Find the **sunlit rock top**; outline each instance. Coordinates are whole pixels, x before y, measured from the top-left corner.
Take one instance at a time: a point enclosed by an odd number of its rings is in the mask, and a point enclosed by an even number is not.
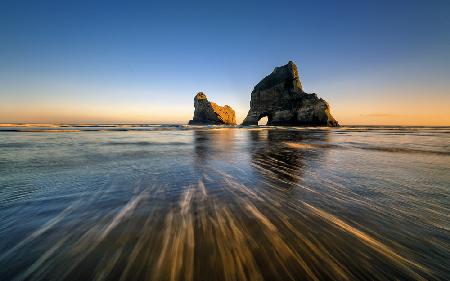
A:
[[[213,102],[209,102],[206,96],[202,91],[196,94],[194,101],[194,106],[195,110],[193,119],[189,121],[189,125],[204,125],[208,124],[215,125],[236,125],[235,111],[231,107],[227,105],[222,107]]]

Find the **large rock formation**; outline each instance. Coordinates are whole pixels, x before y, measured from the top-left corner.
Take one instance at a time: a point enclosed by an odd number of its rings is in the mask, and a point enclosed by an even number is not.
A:
[[[209,102],[205,94],[201,92],[196,94],[194,101],[194,106],[195,108],[193,120],[188,121],[190,125],[204,125],[208,124],[217,125],[223,124],[228,125],[236,125],[235,112],[230,106],[226,105],[222,107],[213,102]]]
[[[338,126],[338,122],[332,117],[328,103],[324,99],[318,98],[315,93],[309,94],[304,92],[299,78],[297,66],[291,61],[283,66],[275,68],[273,72],[258,83],[254,88],[251,95],[250,109],[247,116],[243,122],[243,125],[257,125],[259,119],[268,116],[268,125],[326,126]]]

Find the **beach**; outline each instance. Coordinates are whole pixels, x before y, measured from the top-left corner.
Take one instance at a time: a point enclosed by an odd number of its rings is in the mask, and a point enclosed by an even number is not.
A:
[[[158,125],[9,125],[0,127],[0,280],[374,280],[450,280],[450,127],[346,126],[331,128]]]

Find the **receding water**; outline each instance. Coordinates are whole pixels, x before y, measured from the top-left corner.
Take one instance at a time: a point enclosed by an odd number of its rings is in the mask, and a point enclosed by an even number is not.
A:
[[[168,126],[57,126],[53,127],[2,127],[0,133],[0,280],[341,280],[450,280],[450,128],[410,127],[345,127],[333,129],[295,128],[235,128]]]

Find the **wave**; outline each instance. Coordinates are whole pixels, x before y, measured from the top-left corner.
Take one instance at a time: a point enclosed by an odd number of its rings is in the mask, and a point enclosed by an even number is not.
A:
[[[354,133],[375,132],[379,134],[394,135],[406,135],[433,136],[436,134],[450,134],[450,127],[446,126],[439,127],[435,126],[344,126],[336,128],[324,127],[303,127],[281,126],[258,126],[226,125],[197,125],[175,124],[0,124],[0,132],[15,132],[38,133],[52,132],[57,133],[88,132],[124,132],[131,131],[135,132],[144,131],[160,131],[183,130],[214,130],[235,128],[235,129],[258,130],[277,130],[300,131],[330,131],[341,135]]]
[[[0,148],[22,148],[32,145],[32,143],[0,143]]]
[[[374,146],[370,146],[366,145],[364,146],[355,146],[353,147],[365,150],[380,151],[384,152],[399,153],[411,153],[428,154],[441,155],[445,155],[450,156],[450,151],[427,150],[411,148],[402,148]]]
[[[345,149],[354,148],[363,150],[376,151],[396,153],[413,153],[424,154],[441,155],[445,155],[450,156],[450,151],[438,150],[431,150],[412,148],[393,147],[377,146],[370,145],[361,143],[347,142],[343,144],[329,143],[310,143],[288,142],[283,143],[288,147],[294,149],[304,150],[313,149],[325,149],[330,148]]]
[[[188,143],[180,142],[161,142],[143,141],[139,141],[135,142],[106,142],[104,143],[105,145],[122,146],[136,145],[137,146],[144,146],[151,145],[149,146],[166,145],[188,145]]]

